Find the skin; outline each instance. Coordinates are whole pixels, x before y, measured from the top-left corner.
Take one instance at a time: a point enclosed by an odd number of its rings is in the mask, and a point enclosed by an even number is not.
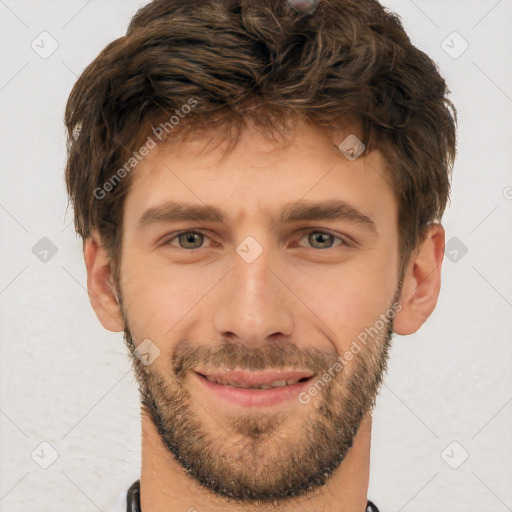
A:
[[[142,429],[141,504],[143,511],[300,511],[363,512],[366,505],[369,476],[372,412],[385,369],[392,332],[405,336],[418,330],[434,309],[438,298],[445,237],[441,224],[431,224],[422,243],[411,253],[400,282],[399,269],[398,204],[385,178],[385,162],[378,150],[350,162],[336,147],[350,132],[327,135],[308,124],[299,121],[287,140],[270,142],[249,124],[235,149],[226,156],[222,144],[215,146],[207,136],[198,136],[174,146],[154,149],[137,168],[124,207],[122,256],[118,281],[113,277],[109,258],[96,231],[83,243],[91,304],[105,329],[124,333],[141,391]],[[244,408],[225,401],[205,387],[193,370],[199,368],[296,368],[312,370],[317,380],[346,352],[364,329],[374,325],[393,305],[398,306],[393,317],[335,373],[335,377],[305,404],[293,399],[276,406]],[[342,198],[375,220],[375,232],[363,224],[346,219],[301,220],[287,225],[277,221],[285,203],[297,200],[324,202]],[[170,200],[215,205],[231,217],[224,222],[166,221],[139,227],[137,223],[147,209]],[[249,264],[235,249],[250,235],[264,251]],[[161,353],[147,366],[132,351],[147,338]],[[186,229],[197,232],[196,239],[176,238],[176,232]]]

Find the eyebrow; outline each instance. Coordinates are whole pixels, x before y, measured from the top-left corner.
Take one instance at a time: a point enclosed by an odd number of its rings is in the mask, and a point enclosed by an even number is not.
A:
[[[333,199],[332,200],[314,201],[299,200],[285,204],[280,216],[280,223],[290,223],[299,221],[338,220],[351,221],[369,229],[376,234],[377,228],[374,218],[366,211],[356,207],[343,200]],[[227,223],[231,221],[231,217],[218,207],[211,205],[201,205],[176,201],[171,201],[147,209],[140,218],[137,226],[141,228],[158,223],[183,221]],[[276,218],[272,218],[273,224]]]

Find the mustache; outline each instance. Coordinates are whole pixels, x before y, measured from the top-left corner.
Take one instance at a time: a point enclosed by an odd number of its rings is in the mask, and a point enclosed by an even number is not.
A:
[[[250,348],[242,343],[236,343],[225,341],[219,343],[204,345],[197,345],[188,340],[184,340],[178,344],[172,358],[173,368],[177,379],[181,381],[184,377],[187,371],[199,366],[215,369],[224,369],[231,370],[240,369],[252,371],[267,370],[278,370],[288,368],[307,370],[317,375],[321,375],[331,367],[337,359],[337,355],[334,349],[330,351],[324,351],[313,347],[305,349],[288,342],[266,342],[260,346]]]

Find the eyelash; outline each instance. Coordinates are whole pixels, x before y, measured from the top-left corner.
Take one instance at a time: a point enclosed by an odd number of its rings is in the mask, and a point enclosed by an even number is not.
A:
[[[204,248],[205,247],[191,248],[176,247],[171,244],[173,240],[177,239],[180,235],[188,233],[193,234],[201,234],[205,237],[211,239],[207,234],[200,230],[195,230],[187,229],[175,233],[169,238],[164,241],[161,245],[165,247],[166,246],[172,246],[178,249],[181,249],[185,251],[196,251]],[[302,235],[301,239],[312,233],[317,233],[332,236],[335,240],[337,239],[341,241],[340,244],[329,247],[323,249],[319,249],[312,247],[312,249],[316,249],[320,251],[325,251],[329,249],[333,249],[341,246],[352,247],[352,245],[342,238],[334,234],[327,231],[316,229],[310,229]]]

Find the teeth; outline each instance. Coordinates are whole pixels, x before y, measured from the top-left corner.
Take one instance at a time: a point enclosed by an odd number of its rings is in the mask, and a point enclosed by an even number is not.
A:
[[[261,389],[265,390],[269,389],[276,388],[293,385],[300,381],[299,379],[277,380],[272,382],[268,384],[263,384],[259,386],[255,387],[250,386],[246,384],[240,383],[232,382],[222,379],[209,376],[205,376],[207,380],[221,385],[229,385],[236,388],[249,389]]]
[[[234,382],[232,383],[227,383],[227,385],[230,385],[236,388],[240,388],[247,389],[250,387],[247,385],[242,383],[238,383]]]

